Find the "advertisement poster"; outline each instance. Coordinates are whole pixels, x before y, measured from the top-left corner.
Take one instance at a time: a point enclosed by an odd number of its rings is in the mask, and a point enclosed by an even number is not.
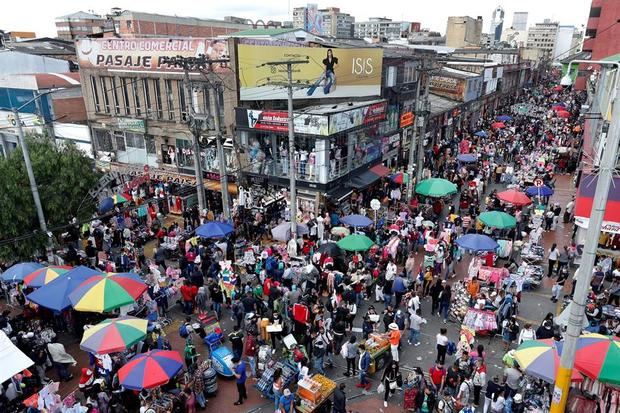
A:
[[[76,51],[79,65],[81,69],[92,68],[104,68],[122,71],[172,71],[181,72],[182,68],[169,65],[164,62],[166,58],[175,56],[190,57],[199,57],[203,55],[207,58],[214,59],[229,58],[227,40],[213,40],[201,38],[102,38],[100,39],[80,39],[76,41]],[[213,65],[216,72],[230,71],[224,64]]]
[[[382,101],[366,106],[350,110],[349,111],[331,114],[329,118],[329,133],[332,134],[345,131],[360,126],[372,124],[386,119],[387,113],[387,101]]]
[[[237,125],[240,126],[265,131],[286,133],[288,130],[288,114],[284,111],[268,111],[237,108]],[[295,133],[324,136],[328,136],[328,126],[329,124],[327,116],[307,114],[294,114],[294,127]]]
[[[287,68],[285,64],[275,66],[262,64],[269,62],[292,60],[308,60],[308,63],[293,65],[294,99],[307,99],[332,97],[336,98],[347,97],[378,96],[381,92],[382,48],[361,48],[331,49],[319,47],[304,47],[258,46],[239,44],[237,50],[241,100],[276,100],[287,99],[287,89],[282,86],[282,82],[287,82]]]
[[[441,96],[447,97],[456,100],[463,100],[464,94],[464,87],[465,81],[451,77],[443,76],[432,76],[430,80],[430,91],[437,94]]]

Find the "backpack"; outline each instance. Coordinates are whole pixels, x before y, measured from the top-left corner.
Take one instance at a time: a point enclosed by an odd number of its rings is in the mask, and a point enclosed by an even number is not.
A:
[[[179,328],[179,333],[180,337],[185,338],[189,337],[189,331],[187,327],[187,324],[183,323]]]
[[[455,354],[457,350],[457,346],[456,345],[453,341],[449,341],[447,345],[447,347],[446,351],[447,355],[451,356]]]

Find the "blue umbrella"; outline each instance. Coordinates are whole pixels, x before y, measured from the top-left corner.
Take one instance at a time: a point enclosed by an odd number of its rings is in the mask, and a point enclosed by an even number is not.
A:
[[[486,137],[488,136],[486,132],[481,130],[479,131],[474,133],[474,135],[478,136],[479,137]]]
[[[99,214],[104,214],[110,211],[114,208],[114,200],[110,197],[106,197],[100,202],[98,210]]]
[[[73,292],[77,287],[92,276],[101,274],[102,273],[84,266],[79,266],[67,272],[63,276],[56,279],[27,295],[27,299],[43,307],[59,312],[71,306],[69,298],[69,294]]]
[[[353,214],[354,215],[349,215],[344,217],[340,219],[340,222],[353,227],[367,227],[371,225],[372,224],[372,220],[365,216],[361,215]]]
[[[473,163],[477,162],[478,159],[476,155],[474,154],[460,154],[457,156],[457,160],[464,163]]]
[[[235,231],[234,230],[233,226],[227,223],[218,221],[211,221],[196,228],[196,235],[197,235],[203,238],[222,238]]]
[[[39,269],[44,268],[44,266],[38,263],[30,262],[26,262],[13,265],[2,274],[0,278],[4,281],[9,282],[21,282],[28,275]]]
[[[512,117],[507,115],[499,115],[501,116],[496,116],[496,120],[503,122],[512,120]]]
[[[485,235],[477,234],[467,234],[460,237],[455,241],[458,246],[464,249],[472,251],[492,251],[496,250],[499,246],[497,242],[491,238]]]
[[[532,186],[528,187],[525,192],[529,196],[537,196],[548,197],[552,195],[553,195],[554,191],[549,187],[545,185],[541,186],[542,187]]]

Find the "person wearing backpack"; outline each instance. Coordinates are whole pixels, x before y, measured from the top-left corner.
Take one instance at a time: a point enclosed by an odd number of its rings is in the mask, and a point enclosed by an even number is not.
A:
[[[346,359],[347,365],[347,370],[344,374],[346,377],[354,376],[356,375],[356,360],[358,352],[358,347],[356,343],[356,339],[355,335],[352,335],[347,342],[343,344],[340,350],[340,354]],[[350,372],[352,369],[352,373]]]
[[[184,322],[180,326],[178,331],[181,338],[187,339],[190,335],[192,331],[191,323],[191,319],[190,317],[186,317]]]

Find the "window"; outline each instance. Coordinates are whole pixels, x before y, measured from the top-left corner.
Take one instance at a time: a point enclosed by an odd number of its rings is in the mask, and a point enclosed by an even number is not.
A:
[[[130,148],[140,149],[144,149],[145,148],[145,144],[144,140],[143,135],[136,133],[129,132],[125,132],[125,138],[126,146]]]
[[[110,107],[109,97],[107,91],[107,85],[106,78],[102,76],[100,79],[101,85],[104,104],[104,112],[109,114],[111,112]]]
[[[415,81],[415,66],[413,65],[405,65],[404,68],[404,76],[403,83],[410,83]]]
[[[177,162],[180,167],[193,167],[194,165],[193,147],[190,141],[182,139],[178,139],[176,140],[178,151]]]
[[[203,90],[204,105],[205,113],[210,113],[212,112],[212,108],[210,94],[210,87],[204,85]]]
[[[165,90],[167,103],[168,115],[168,119],[172,121],[173,121],[175,117],[174,106],[174,96],[173,91],[172,80],[166,78],[165,83]]]
[[[94,101],[95,108],[95,112],[100,112],[101,110],[99,95],[97,86],[96,77],[94,76],[90,76],[91,87]]]
[[[590,10],[589,18],[590,17],[600,17],[601,13],[601,7],[592,7]]]
[[[151,135],[145,135],[144,138],[147,154],[156,154],[156,150],[155,141],[154,137]]]
[[[121,113],[120,103],[118,93],[118,89],[116,79],[116,77],[111,77],[111,86],[114,105],[114,111],[117,115]]]
[[[131,80],[127,78],[120,78],[122,89],[123,98],[123,102],[126,116],[131,114],[131,108],[129,94],[128,82],[132,81]]]
[[[116,147],[117,151],[126,151],[125,139],[124,132],[120,131],[114,131],[114,140],[116,144]]]
[[[184,87],[183,82],[178,82],[179,96],[179,105],[180,111],[181,121],[186,122],[188,121],[188,116],[185,98],[185,91]]]
[[[151,116],[152,111],[151,102],[151,98],[148,84],[148,80],[149,79],[146,78],[142,79],[143,86],[145,99],[145,109],[147,118]]]
[[[163,113],[161,92],[159,79],[152,79],[154,94],[155,94],[156,114],[157,119],[161,119]]]
[[[598,29],[587,29],[585,32],[585,37],[588,38],[596,38],[597,30]]]
[[[141,116],[142,112],[142,108],[140,98],[139,88],[138,81],[137,79],[132,79],[131,82],[133,94],[134,102],[135,112],[137,116]]]
[[[110,133],[108,130],[100,129],[94,129],[95,146],[98,151],[109,152],[113,152],[114,150],[112,142],[112,138]]]
[[[225,124],[224,115],[224,93],[223,91],[220,87],[218,90],[219,109],[220,127],[223,128]]]

